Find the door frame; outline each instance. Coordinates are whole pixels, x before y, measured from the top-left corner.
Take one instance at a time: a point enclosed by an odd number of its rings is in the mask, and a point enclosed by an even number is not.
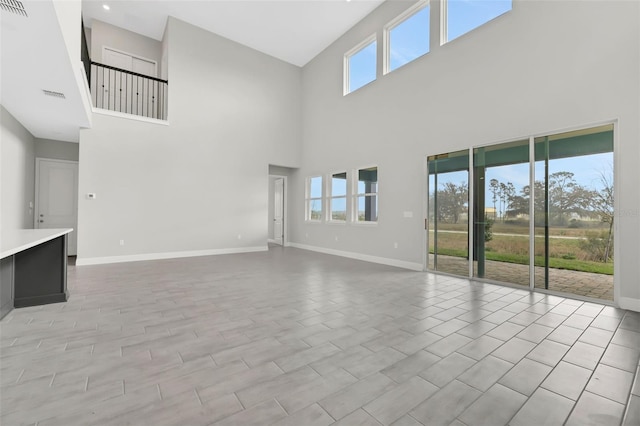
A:
[[[282,247],[289,247],[290,245],[288,237],[288,229],[289,225],[288,216],[288,178],[286,175],[272,174],[267,175],[269,179],[268,197],[271,197],[270,178],[283,178],[283,242]],[[267,236],[268,243],[274,241],[271,234]]]
[[[39,229],[38,225],[39,211],[39,194],[40,190],[39,186],[40,168],[41,161],[55,162],[69,164],[73,164],[77,165],[79,170],[79,161],[65,160],[41,157],[36,157],[35,162],[35,169],[34,196],[33,227],[35,229]],[[79,188],[75,188],[74,192],[76,197],[76,221],[74,229],[77,236],[78,210],[78,206],[79,196],[78,192]],[[79,176],[78,178],[78,185],[79,183]]]

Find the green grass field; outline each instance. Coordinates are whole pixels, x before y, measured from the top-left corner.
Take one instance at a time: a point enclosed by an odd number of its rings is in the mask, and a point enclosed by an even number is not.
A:
[[[611,275],[613,274],[613,262],[608,263],[593,261],[593,254],[586,249],[582,243],[587,231],[603,229],[594,227],[587,230],[583,228],[550,228],[549,263],[550,268],[563,269]],[[485,259],[510,263],[523,264],[529,264],[529,242],[527,226],[502,224],[496,223],[493,227],[493,239],[486,244]],[[466,224],[444,224],[439,226],[438,239],[438,254],[460,257],[467,257],[468,238]],[[534,253],[536,266],[544,266],[544,239],[536,233],[535,249]],[[433,254],[433,230],[431,230],[429,251]]]

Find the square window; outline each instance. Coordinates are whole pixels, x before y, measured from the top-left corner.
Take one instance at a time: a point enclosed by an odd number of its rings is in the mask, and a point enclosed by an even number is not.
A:
[[[512,9],[512,0],[445,0],[442,5],[442,42],[443,44],[456,38],[482,25]]]
[[[429,2],[421,1],[396,18],[385,27],[385,66],[384,72],[385,74],[394,70],[429,52],[430,12]]]
[[[344,58],[344,93],[345,95],[354,91],[375,80],[377,67],[377,43],[375,35],[369,38],[346,54]]]

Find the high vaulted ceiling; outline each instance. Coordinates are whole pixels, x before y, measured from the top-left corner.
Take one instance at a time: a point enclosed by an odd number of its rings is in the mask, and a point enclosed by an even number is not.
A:
[[[90,26],[93,18],[161,41],[168,16],[172,16],[262,52],[298,66],[303,66],[385,0],[199,0],[83,0],[83,14],[85,25]],[[110,7],[109,11],[103,8],[104,3]]]

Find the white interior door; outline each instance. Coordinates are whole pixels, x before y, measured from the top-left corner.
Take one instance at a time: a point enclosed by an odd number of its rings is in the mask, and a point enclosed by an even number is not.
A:
[[[273,240],[278,244],[283,245],[284,216],[284,179],[280,178],[274,181],[274,213]]]
[[[37,158],[36,201],[36,211],[35,228],[71,228],[75,230],[68,235],[68,255],[77,255],[77,220],[78,202],[77,198],[78,190],[78,162],[43,159]]]

